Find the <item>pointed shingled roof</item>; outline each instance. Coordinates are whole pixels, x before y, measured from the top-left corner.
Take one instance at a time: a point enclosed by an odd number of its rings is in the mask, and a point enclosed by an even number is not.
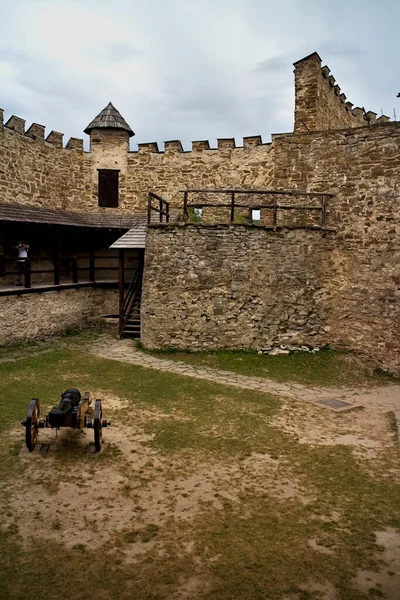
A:
[[[135,135],[131,128],[119,112],[113,105],[111,101],[95,118],[86,128],[84,132],[88,134],[94,129],[100,128],[115,129],[122,129],[128,132],[130,137]]]

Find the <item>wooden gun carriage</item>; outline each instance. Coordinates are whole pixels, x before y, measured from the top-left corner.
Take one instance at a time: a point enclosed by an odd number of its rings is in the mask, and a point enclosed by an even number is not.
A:
[[[44,419],[40,417],[40,407],[38,398],[34,398],[30,401],[27,416],[21,423],[26,429],[25,439],[28,450],[32,452],[37,441],[39,429],[49,427],[57,430],[63,427],[68,427],[81,430],[85,428],[90,428],[94,430],[94,443],[96,452],[100,452],[101,448],[102,434],[102,428],[112,425],[110,422],[102,418],[102,407],[101,400],[95,400],[94,410],[90,407],[91,401],[88,391],[82,395],[76,388],[68,388],[61,396],[61,400],[58,405],[52,408]]]

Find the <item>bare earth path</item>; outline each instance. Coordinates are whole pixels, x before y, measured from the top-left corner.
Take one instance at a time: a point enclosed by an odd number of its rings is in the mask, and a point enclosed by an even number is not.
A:
[[[400,386],[392,384],[379,387],[359,388],[324,388],[310,387],[295,383],[283,383],[265,378],[241,375],[228,371],[190,365],[186,363],[152,356],[138,350],[130,339],[120,340],[107,335],[101,335],[96,342],[86,345],[85,350],[92,354],[107,359],[115,360],[143,367],[209,381],[238,388],[254,390],[303,401],[314,402],[331,399],[344,400],[355,406],[369,406],[380,411],[394,411],[398,420],[400,417]]]

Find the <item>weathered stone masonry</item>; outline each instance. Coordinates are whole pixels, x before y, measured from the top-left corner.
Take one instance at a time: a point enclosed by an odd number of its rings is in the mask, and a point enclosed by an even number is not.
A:
[[[71,139],[63,149],[62,134],[53,132],[44,140],[44,126],[34,124],[25,132],[25,121],[14,116],[4,125],[0,110],[0,202],[82,211],[145,212],[148,191],[157,192],[176,206],[182,203],[181,189],[191,188],[293,189],[337,194],[329,206],[328,224],[337,231],[326,235],[310,230],[271,230],[243,225],[228,226],[174,225],[163,229],[151,227],[148,233],[142,309],[143,342],[151,346],[177,346],[181,348],[259,347],[284,340],[300,343],[325,343],[361,351],[377,364],[400,374],[400,209],[400,125],[383,115],[376,120],[376,113],[353,107],[316,52],[295,63],[295,132],[273,135],[271,144],[262,144],[260,135],[243,139],[243,147],[237,148],[233,139],[220,139],[213,150],[207,141],[195,141],[188,153],[178,140],[165,142],[165,150],[160,152],[156,143],[140,144],[137,152],[129,152],[129,133],[122,131],[93,129],[90,152],[84,152],[82,140]],[[97,197],[97,169],[116,169],[120,170],[119,208],[99,209]],[[7,307],[15,319],[11,302]]]
[[[95,316],[115,313],[118,293],[115,289],[100,289],[82,288],[80,289],[60,290],[38,294],[27,294],[16,296],[0,296],[0,345],[8,344],[48,337],[62,333],[69,327],[81,328],[86,325],[88,319]]]
[[[400,123],[396,122],[349,130],[280,136],[276,138],[275,185],[316,191],[327,188],[337,196],[330,206],[329,223],[338,229],[335,251],[332,256],[334,263],[330,285],[332,292],[332,310],[327,323],[330,328],[330,341],[333,345],[353,348],[363,352],[383,367],[400,373]]]
[[[219,226],[184,225],[165,228],[153,227],[149,230],[143,296],[143,343],[150,348],[173,346],[182,349],[199,350],[205,348],[263,348],[272,344],[325,344],[329,338],[326,326],[329,304],[326,287],[331,271],[330,254],[334,246],[333,234],[301,229],[271,231],[243,225]]]

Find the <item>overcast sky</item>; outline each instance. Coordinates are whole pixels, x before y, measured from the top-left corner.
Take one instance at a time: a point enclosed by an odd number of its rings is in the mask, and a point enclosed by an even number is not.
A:
[[[92,0],[0,0],[0,104],[7,120],[12,114],[46,126],[46,135],[54,129],[65,133],[65,144],[70,136],[87,138],[83,130],[108,102],[112,101],[136,133],[131,145],[134,150],[137,142],[158,141],[181,139],[187,150],[191,140],[209,139],[213,146],[217,137],[235,137],[239,145],[243,136],[259,134],[268,142],[271,134],[293,130],[293,62],[316,50],[327,65],[349,100],[358,106],[393,117],[393,108],[400,116],[400,100],[395,97],[400,90],[399,46],[400,32],[400,0],[335,0]]]

